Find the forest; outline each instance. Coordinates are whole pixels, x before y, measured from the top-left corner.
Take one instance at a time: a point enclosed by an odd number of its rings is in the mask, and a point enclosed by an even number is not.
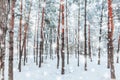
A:
[[[0,80],[120,80],[120,26],[120,4],[119,0],[0,0]]]

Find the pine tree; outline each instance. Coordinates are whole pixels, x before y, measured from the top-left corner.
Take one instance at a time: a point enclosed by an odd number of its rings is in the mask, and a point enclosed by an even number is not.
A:
[[[14,55],[13,48],[14,50],[13,46],[14,42],[13,43],[14,39],[13,41],[14,35],[14,30],[13,32],[14,26],[14,16],[15,18],[14,14],[15,2],[17,0],[12,0],[11,3],[11,17],[9,29],[9,63],[8,72],[9,70],[8,76],[8,80],[13,80],[13,58],[14,60],[13,55]]]
[[[99,38],[99,46],[98,59],[98,65],[100,65],[100,61],[101,51],[101,41],[102,33],[102,29],[103,17],[103,10],[104,8],[103,3],[102,1],[102,6],[101,15],[100,24],[100,28],[99,35],[100,33]]]
[[[22,11],[23,5],[22,4],[22,0],[21,0],[20,7],[21,17],[20,15],[20,20],[19,33],[19,63],[18,68],[21,73],[21,63],[22,54],[21,50],[22,52],[21,47],[21,40],[22,28]]]
[[[61,74],[64,74],[65,72],[65,56],[64,52],[65,54],[64,49],[64,0],[62,0],[60,1],[61,5],[62,17],[62,31],[61,35],[62,41],[61,54],[62,63],[62,67]]]
[[[90,25],[88,25],[88,46],[89,58],[92,63],[92,59],[91,48],[91,37],[90,39],[91,36]]]
[[[117,54],[117,61],[115,62],[119,63],[119,56],[120,44],[120,31],[119,34],[118,43]]]
[[[80,0],[79,0],[78,5],[79,6],[78,13],[78,64],[77,64],[79,67],[79,61],[80,49]]]
[[[34,56],[34,62],[36,61],[36,33],[37,33],[37,16],[36,16],[36,20],[35,20],[34,47],[33,47],[33,56]],[[36,14],[37,15],[37,14]]]
[[[109,55],[108,53],[109,57],[109,60],[107,61],[110,61],[110,67],[111,79],[115,80],[116,76],[115,75],[114,62],[114,54],[113,50],[114,52],[113,43],[113,39],[114,27],[113,20],[112,7],[112,0],[108,0],[108,49]]]
[[[30,1],[30,8],[28,14],[29,15],[25,17],[27,17],[27,19],[24,25],[24,34],[22,47],[22,52],[21,50],[22,54],[24,50],[24,66],[26,62],[27,57],[26,59],[26,51],[27,39],[28,32],[29,26],[30,14],[31,13],[32,1]]]
[[[68,4],[67,0],[66,1],[66,41],[67,45],[66,43],[67,47],[67,64],[69,64],[69,46],[68,48],[69,44],[68,41],[69,43],[69,39],[68,35],[69,37],[68,32]]]
[[[44,25],[44,21],[45,9],[45,5],[44,5],[43,6],[42,11],[42,15],[41,28],[40,35],[41,33],[40,38],[40,49],[39,62],[39,67],[41,67],[41,63],[43,62],[43,50],[44,46],[43,48],[44,44],[44,35],[43,31]],[[46,2],[46,0],[44,0],[44,4],[47,3]]]
[[[5,78],[5,74],[4,76],[5,72],[5,60],[6,50],[5,52],[6,48],[6,37],[7,27],[8,17],[9,11],[8,6],[9,8],[8,3],[8,1],[6,0],[0,0],[0,80],[4,80]],[[6,4],[7,4],[7,5],[6,6]]]
[[[85,15],[84,17],[85,17],[84,23],[85,21],[84,26],[84,51],[85,61],[85,65],[84,68],[86,72],[87,70],[87,27],[86,29],[87,25],[87,20],[86,19],[87,13],[86,15],[87,4],[87,0],[85,0],[85,13],[84,11]]]
[[[57,34],[57,49],[56,47],[57,51],[57,68],[59,68],[60,56],[59,52],[60,48],[59,45],[60,45],[59,41],[60,37],[60,23],[61,11],[61,5],[60,3],[59,14],[58,21]]]

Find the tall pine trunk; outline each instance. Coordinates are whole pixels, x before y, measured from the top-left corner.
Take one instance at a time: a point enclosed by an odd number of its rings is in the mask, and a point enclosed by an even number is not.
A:
[[[60,3],[59,13],[58,22],[57,35],[57,68],[59,68],[60,57],[59,54],[60,56],[59,52],[60,48],[59,46],[60,42],[59,44],[60,34],[60,19],[61,15],[60,17],[61,13],[61,5]]]
[[[120,31],[119,33],[118,44],[117,55],[117,63],[119,63],[119,56],[120,44]]]
[[[79,67],[79,61],[80,49],[80,0],[79,0],[78,5],[79,6],[78,11],[78,64],[77,64]]]
[[[44,21],[45,10],[45,6],[43,6],[42,13],[42,18],[41,25],[41,29],[40,34],[41,32],[40,39],[40,48],[39,61],[39,67],[41,67],[41,63],[43,62],[43,54],[44,42],[44,32],[43,34]],[[44,5],[46,1],[47,0],[44,0]]]
[[[90,29],[90,25],[88,25],[88,46],[89,58],[92,63],[92,59],[91,48],[91,39],[90,38],[91,34],[89,33],[91,33]]]
[[[29,24],[30,16],[32,4],[32,0],[30,2],[30,9],[28,13],[28,15],[27,17],[26,15],[27,19],[24,25],[24,37],[23,41],[22,48],[21,52],[23,53],[24,50],[24,66],[25,64],[26,59],[27,61],[26,55],[26,51],[27,39],[28,32]]]
[[[113,40],[114,27],[113,20],[112,7],[112,0],[108,0],[108,46],[109,50],[108,48],[109,52],[108,50],[109,54],[109,56],[110,60],[109,58],[110,63],[110,67],[111,79],[114,80],[115,80],[116,76],[115,75],[114,62],[114,53]]]
[[[0,0],[0,80],[4,80],[5,78],[5,57],[6,43],[6,36],[7,28],[8,16],[9,12],[7,11],[9,11],[8,6],[9,8],[8,3],[8,1],[4,0]],[[8,5],[5,5],[6,4]]]
[[[61,5],[62,17],[62,35],[61,33],[62,42],[61,53],[62,65],[61,74],[64,74],[65,72],[65,56],[64,52],[65,54],[64,49],[64,0],[62,0],[60,1]]]
[[[38,60],[39,48],[39,31],[40,19],[40,0],[39,0],[38,7],[39,5],[38,15],[37,28],[37,34],[36,32],[37,37],[37,41],[36,46],[37,44],[36,49],[36,65],[38,65]]]
[[[34,47],[33,47],[33,56],[34,56],[34,62],[36,61],[36,33],[37,33],[37,16],[36,16],[36,20],[35,20]],[[36,14],[37,15],[37,14]]]
[[[12,0],[11,3],[11,17],[9,29],[9,63],[8,72],[9,70],[8,75],[8,80],[13,80],[13,61],[14,57],[13,59],[14,50],[13,52],[14,47],[13,49],[14,45],[13,47],[14,41],[13,43],[14,39],[14,15],[15,1],[17,0]]]
[[[86,18],[87,14],[86,15],[87,4],[87,0],[85,0],[85,12],[84,12],[85,14],[84,18],[85,16],[84,25],[84,53],[85,59],[85,63],[84,68],[86,72],[87,70],[87,22]]]
[[[67,0],[66,1],[66,37],[67,49],[67,64],[69,64],[69,49],[68,44],[69,46],[68,40],[69,42],[69,38],[68,35],[69,37],[68,32],[68,13],[67,15],[68,11],[68,9],[67,11],[68,7],[67,2],[68,4]]]
[[[54,58],[53,57],[53,53],[52,46],[52,40],[53,36],[52,32],[52,28],[50,28],[50,59]]]
[[[20,10],[21,14],[20,19],[19,32],[19,63],[18,68],[21,73],[21,62],[22,54],[21,50],[22,52],[21,47],[21,40],[22,28],[22,0],[21,1],[20,6]]]
[[[98,65],[100,65],[101,52],[101,43],[102,33],[102,29],[103,17],[103,8],[104,10],[103,1],[102,3],[102,7],[101,14],[100,25],[99,38],[99,43],[98,56]]]

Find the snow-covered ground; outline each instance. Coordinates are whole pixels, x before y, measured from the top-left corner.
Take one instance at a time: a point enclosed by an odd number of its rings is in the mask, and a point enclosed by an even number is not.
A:
[[[28,59],[28,64],[27,62],[26,66],[22,66],[22,72],[19,72],[17,68],[18,68],[18,60],[15,59],[14,62],[14,80],[110,80],[110,71],[111,70],[107,69],[107,58],[104,56],[106,55],[102,56],[101,61],[101,65],[97,65],[97,56],[93,56],[93,62],[90,62],[89,58],[88,61],[88,71],[84,71],[84,57],[82,56],[80,56],[80,65],[78,68],[77,63],[77,57],[76,59],[74,55],[71,55],[70,58],[70,63],[68,66],[66,63],[65,68],[65,75],[61,75],[61,65],[59,69],[56,68],[56,59],[55,55],[53,60],[47,59],[49,60],[44,60],[44,63],[43,63],[41,68],[37,68],[39,67],[37,66],[36,65],[33,61],[33,57],[32,56],[28,57],[31,59]],[[120,64],[116,64],[115,62],[116,80],[120,80]],[[8,80],[8,75],[7,70],[8,70],[6,66],[5,70],[6,74],[5,72],[5,80]],[[6,60],[6,65],[8,65],[7,62]]]

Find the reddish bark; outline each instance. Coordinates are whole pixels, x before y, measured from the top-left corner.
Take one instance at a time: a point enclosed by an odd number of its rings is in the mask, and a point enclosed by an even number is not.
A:
[[[113,38],[114,26],[113,21],[112,8],[112,0],[108,0],[108,51],[109,55],[108,53],[109,57],[108,61],[110,61],[110,65],[109,63],[110,67],[111,79],[115,79],[116,78],[115,74],[114,63],[114,55],[113,50],[114,52],[113,42]]]
[[[61,53],[62,65],[61,74],[64,74],[65,72],[65,62],[64,64],[65,60],[65,56],[64,52],[65,54],[64,49],[64,0],[62,0],[60,1],[61,5],[62,17],[62,31],[61,35],[62,41]]]
[[[39,61],[39,67],[41,67],[41,63],[43,62],[43,53],[44,41],[44,35],[43,31],[44,25],[44,20],[45,10],[45,6],[43,6],[42,13],[42,18],[41,25],[41,29],[40,34],[41,32],[40,39],[40,48]],[[44,0],[44,4],[46,1],[47,0]]]
[[[90,25],[88,25],[88,49],[90,61],[92,62],[92,58],[91,49],[91,42],[90,35],[91,37],[90,30]]]
[[[60,49],[59,45],[60,33],[60,19],[61,9],[61,5],[60,3],[59,15],[58,23],[57,34],[57,68],[59,68],[59,59],[60,61],[59,50],[60,50],[59,47]]]
[[[11,16],[10,25],[9,30],[10,28],[9,35],[9,63],[8,72],[9,70],[8,76],[8,80],[13,80],[13,58],[14,60],[13,56],[14,52],[13,51],[14,48],[13,47],[14,41],[13,43],[14,39],[13,41],[14,35],[14,30],[13,32],[14,28],[14,13],[15,1],[17,0],[12,0],[11,3]]]

